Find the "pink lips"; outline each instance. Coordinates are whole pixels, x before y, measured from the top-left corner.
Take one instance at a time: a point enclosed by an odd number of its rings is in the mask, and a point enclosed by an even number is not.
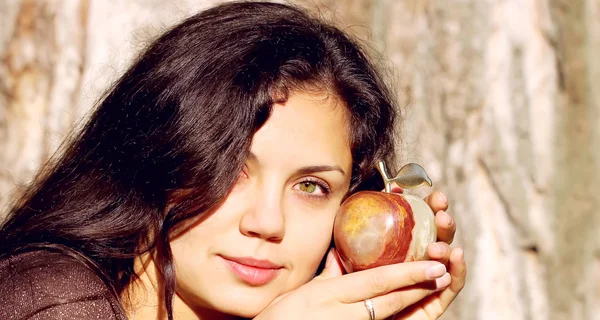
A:
[[[258,286],[266,284],[275,278],[283,267],[267,260],[259,260],[252,258],[242,258],[221,256],[236,276],[243,281],[252,286]]]

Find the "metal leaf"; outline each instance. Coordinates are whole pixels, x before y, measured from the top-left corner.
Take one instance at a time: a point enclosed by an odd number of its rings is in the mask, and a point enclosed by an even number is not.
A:
[[[423,168],[419,165],[415,163],[409,163],[401,168],[395,177],[389,180],[397,183],[401,188],[406,189],[414,188],[419,186],[425,184],[431,187],[432,186],[432,182]]]

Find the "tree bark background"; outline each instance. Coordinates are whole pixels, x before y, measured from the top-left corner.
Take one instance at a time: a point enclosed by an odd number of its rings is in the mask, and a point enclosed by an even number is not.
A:
[[[402,162],[415,161],[424,166],[440,190],[451,199],[451,213],[456,217],[459,230],[454,244],[464,246],[469,267],[468,284],[442,319],[600,319],[600,217],[596,214],[600,185],[600,90],[595,90],[600,82],[600,0],[292,0],[335,22],[366,43],[398,93],[404,119],[402,124],[403,140],[399,146]],[[86,114],[107,87],[123,71],[137,52],[160,31],[185,17],[220,1],[162,0],[7,0],[0,2],[0,208],[5,208],[21,183],[26,185],[40,164],[45,161]]]

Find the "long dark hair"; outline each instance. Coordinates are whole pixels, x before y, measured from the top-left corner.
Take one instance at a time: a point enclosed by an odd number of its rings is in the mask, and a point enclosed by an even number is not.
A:
[[[244,164],[253,135],[268,119],[273,104],[286,99],[293,91],[319,88],[335,94],[345,105],[351,139],[353,166],[350,192],[383,187],[373,162],[384,158],[389,165],[394,163],[394,124],[396,113],[391,94],[360,46],[337,28],[312,17],[301,9],[288,5],[264,2],[237,2],[220,5],[192,16],[169,30],[152,43],[105,95],[81,132],[65,147],[64,152],[50,160],[37,179],[16,203],[0,230],[0,258],[36,248],[44,247],[78,256],[97,272],[118,296],[136,277],[133,269],[134,257],[150,251],[155,254],[157,267],[164,278],[163,294],[168,315],[172,319],[172,300],[175,290],[175,271],[169,241],[174,231],[184,223],[200,217],[225,198]]]

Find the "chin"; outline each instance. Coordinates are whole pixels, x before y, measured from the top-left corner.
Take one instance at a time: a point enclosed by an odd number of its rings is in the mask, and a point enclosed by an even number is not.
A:
[[[255,290],[255,292],[248,292],[248,290],[237,290],[227,292],[226,290],[222,291],[222,295],[213,301],[215,309],[223,313],[241,317],[244,318],[253,318],[265,309],[278,296],[264,290]]]
[[[230,315],[247,319],[252,319],[254,318],[262,312],[266,307],[266,306],[263,308],[258,309],[255,307],[243,308],[239,308],[235,310],[231,310],[231,312],[225,312],[226,314],[230,314]]]

